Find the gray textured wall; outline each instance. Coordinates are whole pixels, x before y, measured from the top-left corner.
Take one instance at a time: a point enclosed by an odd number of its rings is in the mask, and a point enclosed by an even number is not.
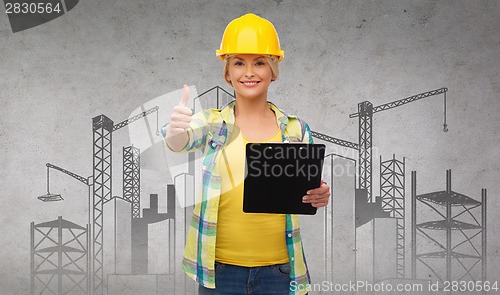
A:
[[[86,187],[62,175],[52,176],[51,187],[66,197],[64,202],[46,204],[35,199],[45,192],[45,163],[50,162],[85,176],[92,172],[92,144],[91,117],[104,114],[118,122],[125,119],[140,105],[165,93],[180,89],[184,83],[196,86],[198,93],[219,84],[227,88],[221,75],[222,63],[214,55],[225,26],[230,20],[247,12],[254,12],[272,21],[278,30],[285,57],[281,65],[281,76],[270,89],[270,99],[278,105],[306,120],[314,130],[357,143],[357,119],[349,119],[348,114],[357,112],[357,103],[368,100],[376,105],[442,87],[448,87],[448,133],[442,131],[442,97],[433,97],[374,116],[374,145],[383,157],[391,157],[393,153],[407,159],[407,171],[416,170],[419,174],[419,193],[445,189],[445,169],[453,169],[453,189],[479,200],[481,188],[488,188],[488,279],[500,280],[499,204],[496,199],[500,193],[499,175],[500,81],[500,1],[342,1],[106,1],[82,0],[70,13],[29,30],[12,33],[6,13],[0,13],[0,191],[2,198],[0,209],[0,294],[29,294],[29,223],[52,220],[62,215],[79,224],[87,223]],[[129,143],[125,133],[115,137],[116,151]],[[155,192],[145,184],[143,195]],[[312,243],[308,251],[312,253],[315,247]],[[165,108],[159,108],[162,113],[170,112]],[[121,165],[117,155],[115,165]]]

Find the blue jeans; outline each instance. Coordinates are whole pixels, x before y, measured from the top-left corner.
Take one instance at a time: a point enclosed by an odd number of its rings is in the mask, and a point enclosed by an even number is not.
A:
[[[245,267],[215,262],[215,278],[216,289],[210,289],[199,285],[199,295],[243,295],[247,294],[258,295],[269,295],[274,294],[285,295],[289,295],[290,285],[290,265],[289,263],[266,266],[254,267]]]

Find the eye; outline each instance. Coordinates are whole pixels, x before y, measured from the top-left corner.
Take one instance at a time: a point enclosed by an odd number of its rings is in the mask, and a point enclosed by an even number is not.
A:
[[[233,65],[238,66],[242,66],[243,64],[243,62],[241,61],[235,61]]]
[[[258,66],[264,66],[266,63],[264,61],[260,60],[258,61],[256,61],[255,65]]]

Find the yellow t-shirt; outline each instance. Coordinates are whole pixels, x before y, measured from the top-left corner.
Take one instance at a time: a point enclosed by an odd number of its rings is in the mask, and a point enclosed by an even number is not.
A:
[[[230,141],[224,149],[220,162],[221,172],[221,194],[218,213],[216,243],[215,258],[218,262],[248,267],[269,265],[289,262],[285,237],[285,214],[243,213],[243,206],[244,173],[245,167],[245,145],[250,141],[244,137],[236,126]],[[279,129],[275,135],[263,142],[282,142],[282,137]]]

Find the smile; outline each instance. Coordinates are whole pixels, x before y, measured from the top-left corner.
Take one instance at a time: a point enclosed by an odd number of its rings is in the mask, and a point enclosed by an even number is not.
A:
[[[245,85],[246,86],[254,86],[258,84],[260,82],[258,81],[242,81],[241,83]]]

